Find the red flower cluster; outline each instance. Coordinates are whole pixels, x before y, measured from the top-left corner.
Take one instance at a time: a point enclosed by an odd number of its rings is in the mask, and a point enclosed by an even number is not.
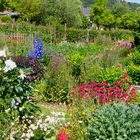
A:
[[[59,131],[58,136],[58,140],[68,140],[68,136],[67,129],[64,125],[64,129]]]
[[[111,86],[108,85],[106,81],[102,82],[103,83],[98,83],[94,81],[93,82],[89,84],[90,83],[84,83],[77,89],[74,85],[73,87],[74,91],[70,93],[73,97],[76,93],[80,93],[80,94],[83,99],[87,99],[91,98],[95,99],[98,103],[103,104],[110,102],[116,101],[118,102],[122,101],[129,102],[135,102],[137,99],[137,95],[135,89],[130,87],[130,84],[128,82],[128,74],[126,73],[124,73],[121,80],[116,82]]]

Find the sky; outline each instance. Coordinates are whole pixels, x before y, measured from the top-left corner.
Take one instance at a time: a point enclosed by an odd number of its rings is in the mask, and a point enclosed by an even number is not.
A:
[[[140,0],[127,0],[125,1],[131,2],[140,3]]]

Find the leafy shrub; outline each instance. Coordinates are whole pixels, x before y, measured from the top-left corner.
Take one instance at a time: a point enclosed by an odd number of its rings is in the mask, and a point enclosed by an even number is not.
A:
[[[140,52],[136,51],[134,51],[131,56],[131,61],[136,65],[140,65]]]
[[[134,44],[137,45],[135,46],[140,45],[140,33],[136,31],[133,32],[134,40]]]
[[[132,41],[134,37],[133,38],[133,33],[131,31],[127,30],[123,30],[119,29],[121,30],[116,29],[118,30],[105,31],[101,31],[102,36],[103,35],[109,36],[113,39],[111,40],[123,40],[121,39],[125,40],[129,40],[131,37]]]
[[[2,22],[9,22],[13,19],[9,16],[2,16],[1,19]]]
[[[107,81],[108,84],[111,85],[116,81],[120,80],[121,79],[121,75],[122,75],[124,71],[121,65],[122,64],[116,64],[116,66],[106,67],[108,68],[102,68],[99,62],[98,63],[93,61],[96,61],[94,60],[90,59],[92,60],[87,59],[82,66],[81,71],[81,77],[80,77],[82,82],[89,82],[89,83],[93,81],[91,80],[97,81],[95,82],[100,82]]]
[[[72,42],[85,41],[87,36],[87,31],[85,30],[83,30],[71,28],[72,29],[68,29],[67,32],[67,37],[66,37],[68,42]]]
[[[91,117],[91,122],[88,126],[88,133],[89,131],[88,138],[91,139],[98,139],[102,140],[113,139],[121,140],[121,139],[125,140],[132,139],[130,140],[135,140],[140,138],[140,109],[138,105],[130,105],[128,106],[123,103],[120,103],[116,104],[112,104],[114,105],[108,104],[101,108],[95,110]]]
[[[107,81],[108,84],[111,85],[116,81],[119,81],[120,80],[122,75],[124,71],[119,63],[118,65],[107,68],[102,70],[102,72],[99,76],[97,80],[97,82]]]
[[[78,75],[79,77],[81,73],[81,67],[82,61],[84,58],[84,56],[77,52],[78,53],[73,53],[69,54],[68,58],[68,62],[72,65],[72,76],[75,76],[77,79]]]
[[[139,84],[140,82],[140,66],[138,65],[132,64],[128,66],[128,73],[131,78],[132,78],[133,82]]]
[[[25,77],[26,77],[24,70],[18,68],[15,62],[9,59],[7,61],[6,58],[7,57],[5,51],[0,51],[1,56],[0,57],[0,67],[1,65],[0,74],[0,110],[1,112],[5,112],[11,114],[12,119],[14,119],[18,116],[20,116],[20,117],[24,114],[30,115],[35,112],[37,108],[36,107],[33,103],[31,99],[30,99],[32,95],[33,89],[32,87],[28,82]]]
[[[59,56],[56,57],[56,56],[51,59],[49,64],[48,65],[47,70],[44,75],[44,79],[42,79],[40,83],[39,81],[36,85],[36,86],[38,89],[37,93],[40,95],[41,93],[44,97],[44,101],[45,100],[49,102],[68,102],[69,98],[69,90],[71,83],[72,78],[70,74],[70,70],[66,63],[64,58]]]

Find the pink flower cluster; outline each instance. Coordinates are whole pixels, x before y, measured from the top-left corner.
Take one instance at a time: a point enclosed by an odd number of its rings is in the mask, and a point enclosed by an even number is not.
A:
[[[58,135],[58,140],[68,140],[69,139],[68,136],[67,127],[65,125],[64,127],[61,131],[60,129]]]
[[[90,83],[84,83],[78,88],[75,86],[73,86],[73,92],[71,92],[72,97],[73,96],[78,92],[83,99],[88,99],[92,98],[97,102],[101,104],[105,104],[106,103],[115,101],[120,102],[120,101],[131,102],[135,102],[137,99],[137,95],[135,89],[130,87],[130,84],[128,82],[128,74],[126,73],[124,73],[120,81],[114,82],[112,86],[109,86],[106,81],[101,82],[103,83],[98,83],[94,81],[93,82],[89,84]]]

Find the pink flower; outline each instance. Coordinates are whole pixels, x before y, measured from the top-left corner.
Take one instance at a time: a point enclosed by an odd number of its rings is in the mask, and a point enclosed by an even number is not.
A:
[[[103,86],[106,86],[107,88],[108,85],[106,81],[103,81]]]
[[[112,93],[109,93],[108,96],[108,101],[114,101],[115,97],[116,96]]]
[[[121,83],[117,81],[118,82],[114,82],[114,83],[116,86],[120,86],[121,84]]]
[[[106,95],[107,94],[99,94],[99,103],[105,103]]]
[[[128,96],[127,92],[126,94],[123,94],[123,99],[126,103],[128,100],[129,94]]]
[[[61,129],[58,134],[58,140],[68,140],[68,135],[65,130],[62,131]]]

